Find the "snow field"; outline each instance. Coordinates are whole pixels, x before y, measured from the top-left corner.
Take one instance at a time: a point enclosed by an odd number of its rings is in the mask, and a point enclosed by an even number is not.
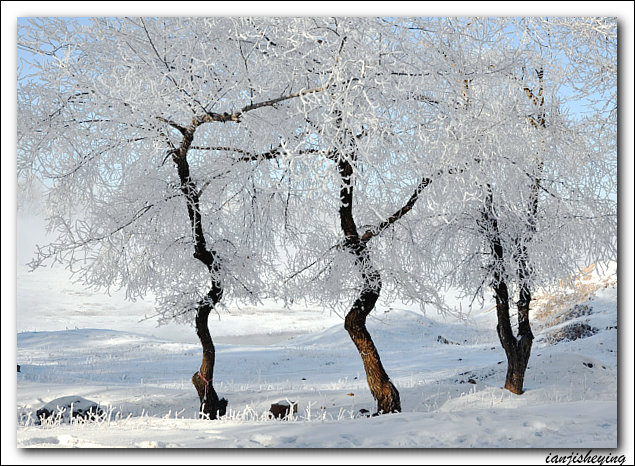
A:
[[[587,338],[548,344],[543,336],[552,329],[536,322],[536,338],[526,378],[526,393],[519,397],[502,389],[506,367],[505,356],[496,338],[493,312],[482,311],[465,323],[444,323],[413,311],[397,310],[376,313],[369,321],[369,329],[376,342],[384,364],[401,394],[403,413],[367,418],[358,412],[363,408],[373,412],[375,405],[367,386],[362,363],[340,321],[321,330],[324,320],[340,318],[313,310],[314,331],[308,328],[294,336],[267,335],[267,326],[258,326],[263,316],[248,312],[243,318],[252,322],[249,335],[239,335],[245,324],[227,325],[219,338],[214,384],[219,396],[229,398],[228,415],[219,421],[197,420],[198,401],[190,381],[200,362],[200,346],[121,330],[83,329],[46,332],[25,332],[18,334],[18,422],[17,441],[20,448],[47,447],[304,448],[528,448],[615,448],[617,444],[617,338],[615,310],[616,287],[599,288],[587,303],[593,312],[580,318],[601,330]],[[73,393],[98,402],[105,410],[102,420],[92,423],[33,425],[32,414],[47,401]],[[271,420],[267,415],[269,405],[284,398],[299,403],[298,413],[289,421]],[[294,313],[264,309],[267,319],[294,319]],[[214,335],[216,321],[209,324]]]

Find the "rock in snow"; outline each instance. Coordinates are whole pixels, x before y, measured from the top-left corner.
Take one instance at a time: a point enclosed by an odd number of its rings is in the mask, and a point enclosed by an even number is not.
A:
[[[297,413],[297,403],[293,402],[289,403],[289,402],[285,400],[281,400],[276,403],[272,404],[270,408],[270,412],[274,418],[283,418],[283,419],[288,417],[292,409],[293,414]]]

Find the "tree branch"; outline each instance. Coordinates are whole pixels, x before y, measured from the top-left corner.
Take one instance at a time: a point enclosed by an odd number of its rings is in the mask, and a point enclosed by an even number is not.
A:
[[[242,149],[225,146],[191,146],[190,150],[213,151],[211,150],[218,151],[234,152],[243,155],[239,158],[233,160],[237,161],[247,161],[268,160],[277,158],[281,153],[282,146],[281,144],[276,147],[262,153],[254,153],[246,151]]]
[[[374,237],[380,234],[390,226],[399,220],[413,208],[421,193],[432,181],[431,178],[423,177],[411,196],[404,206],[403,206],[387,219],[379,224],[367,230],[361,237],[361,241],[367,242]]]
[[[330,79],[326,84],[310,89],[299,91],[276,98],[263,101],[248,105],[239,110],[232,113],[223,113],[207,112],[203,115],[195,117],[192,122],[192,126],[199,126],[204,123],[219,122],[235,122],[239,123],[242,116],[246,113],[253,110],[265,107],[271,107],[278,103],[298,97],[321,92],[327,89],[330,85]]]
[[[169,125],[178,130],[181,134],[185,135],[186,131],[185,127],[173,121],[164,118],[159,116],[154,117],[160,121]]]
[[[324,85],[309,89],[299,91],[268,100],[250,104],[237,111],[230,113],[222,113],[206,112],[206,114],[195,118],[192,123],[195,126],[205,123],[212,122],[226,122],[231,121],[236,122],[240,122],[240,118],[246,113],[250,111],[265,107],[271,107],[278,103],[295,98],[321,92],[329,88],[334,74],[332,72],[328,80]],[[336,57],[334,67],[338,64],[340,55],[347,37],[343,37]]]

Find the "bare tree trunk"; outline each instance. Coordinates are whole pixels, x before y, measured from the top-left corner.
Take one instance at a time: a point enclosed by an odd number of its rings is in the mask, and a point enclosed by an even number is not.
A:
[[[518,308],[518,338],[514,335],[511,324],[510,315],[510,300],[508,288],[505,279],[504,253],[497,218],[493,208],[491,188],[489,185],[485,209],[483,213],[483,227],[488,239],[494,259],[494,273],[493,286],[495,295],[497,314],[497,332],[507,357],[508,365],[505,384],[505,388],[516,394],[522,394],[525,374],[530,356],[533,338],[529,322],[529,309],[531,298],[529,287],[524,279],[529,272],[526,260],[526,250],[517,244],[518,253],[523,254],[519,262],[520,264],[519,277],[521,281],[520,298],[517,304]]]
[[[366,319],[374,307],[379,297],[381,289],[381,278],[379,273],[372,263],[369,256],[366,242],[360,239],[352,212],[353,204],[353,187],[351,181],[353,168],[349,161],[341,156],[338,162],[338,168],[342,181],[340,192],[340,206],[339,211],[341,227],[346,237],[344,245],[349,252],[354,255],[363,279],[362,291],[345,317],[345,326],[361,357],[364,365],[368,384],[372,394],[378,405],[377,414],[397,412],[401,412],[401,407],[399,393],[390,380],[381,362],[378,351],[366,327]]]
[[[505,383],[504,387],[513,393],[518,394],[523,394],[524,379],[531,351],[533,339],[533,335],[530,328],[528,315],[529,311],[529,301],[523,301],[523,293],[521,290],[521,299],[518,304],[519,329],[517,338],[513,333],[510,320],[508,289],[505,282],[501,281],[495,288],[496,297],[497,318],[498,320],[497,331],[500,341],[506,353],[508,365]]]
[[[187,153],[194,137],[195,126],[180,129],[183,135],[183,139],[179,148],[172,151],[172,157],[177,169],[180,181],[180,188],[185,197],[194,243],[194,257],[204,264],[210,273],[212,284],[211,288],[206,297],[198,303],[196,318],[196,331],[202,346],[203,354],[200,369],[193,375],[192,380],[199,396],[201,417],[212,419],[225,414],[227,402],[224,398],[220,400],[213,386],[213,375],[215,360],[215,349],[208,326],[208,318],[211,311],[218,303],[222,297],[223,291],[222,285],[218,277],[221,265],[217,253],[207,248],[205,237],[203,232],[198,189],[190,174],[189,164],[187,160]]]
[[[202,362],[199,371],[193,375],[192,381],[197,391],[200,401],[200,409],[201,417],[212,419],[225,414],[227,402],[224,398],[220,400],[213,386],[213,375],[215,360],[215,349],[208,326],[208,317],[211,311],[220,300],[222,296],[222,288],[215,282],[212,288],[208,294],[207,299],[201,302],[197,310],[196,321],[196,331],[203,348]]]
[[[378,351],[366,327],[366,319],[374,307],[379,297],[382,285],[380,274],[370,261],[367,250],[364,243],[358,242],[357,248],[348,248],[355,253],[357,257],[356,263],[360,266],[363,280],[362,291],[345,318],[345,326],[361,357],[363,362],[370,391],[377,402],[377,414],[400,412],[401,408],[399,392],[390,380],[381,362]]]
[[[507,312],[499,312],[499,337],[503,343],[502,333],[506,334],[504,347],[508,357],[508,369],[506,377],[505,388],[516,394],[523,394],[524,378],[528,363],[534,338],[530,325],[529,312],[532,299],[530,285],[530,280],[532,272],[528,256],[527,244],[536,232],[536,223],[543,165],[542,158],[538,154],[536,162],[536,173],[533,177],[527,211],[526,233],[521,237],[517,237],[514,255],[518,264],[519,298],[517,305],[518,315],[518,335],[511,340],[507,335],[511,332],[511,328],[503,330],[507,326],[501,326],[501,316],[509,321],[509,302],[507,297],[506,305]],[[539,81],[539,88],[536,96],[528,87],[523,87],[525,91],[537,110],[536,115],[529,120],[534,127],[544,131],[546,127],[543,88],[543,68],[536,70]],[[498,290],[497,292],[497,308],[498,306]],[[496,225],[496,233],[498,236],[498,229]],[[500,258],[502,261],[502,249]]]

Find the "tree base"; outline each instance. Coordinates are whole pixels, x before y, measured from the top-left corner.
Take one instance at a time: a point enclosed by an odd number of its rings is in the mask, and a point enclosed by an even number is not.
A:
[[[206,419],[213,420],[223,416],[226,414],[226,409],[228,404],[228,400],[224,398],[219,399],[212,385],[202,378],[199,372],[196,372],[192,378],[192,382],[196,389],[199,396],[200,403],[200,415],[201,419]]]
[[[392,383],[389,381],[382,387],[381,392],[385,394],[378,401],[378,407],[376,415],[394,413],[401,412],[401,408],[400,397],[399,393]]]
[[[504,388],[517,395],[522,395],[525,391],[522,387],[522,385],[518,386],[513,384],[506,381]]]

